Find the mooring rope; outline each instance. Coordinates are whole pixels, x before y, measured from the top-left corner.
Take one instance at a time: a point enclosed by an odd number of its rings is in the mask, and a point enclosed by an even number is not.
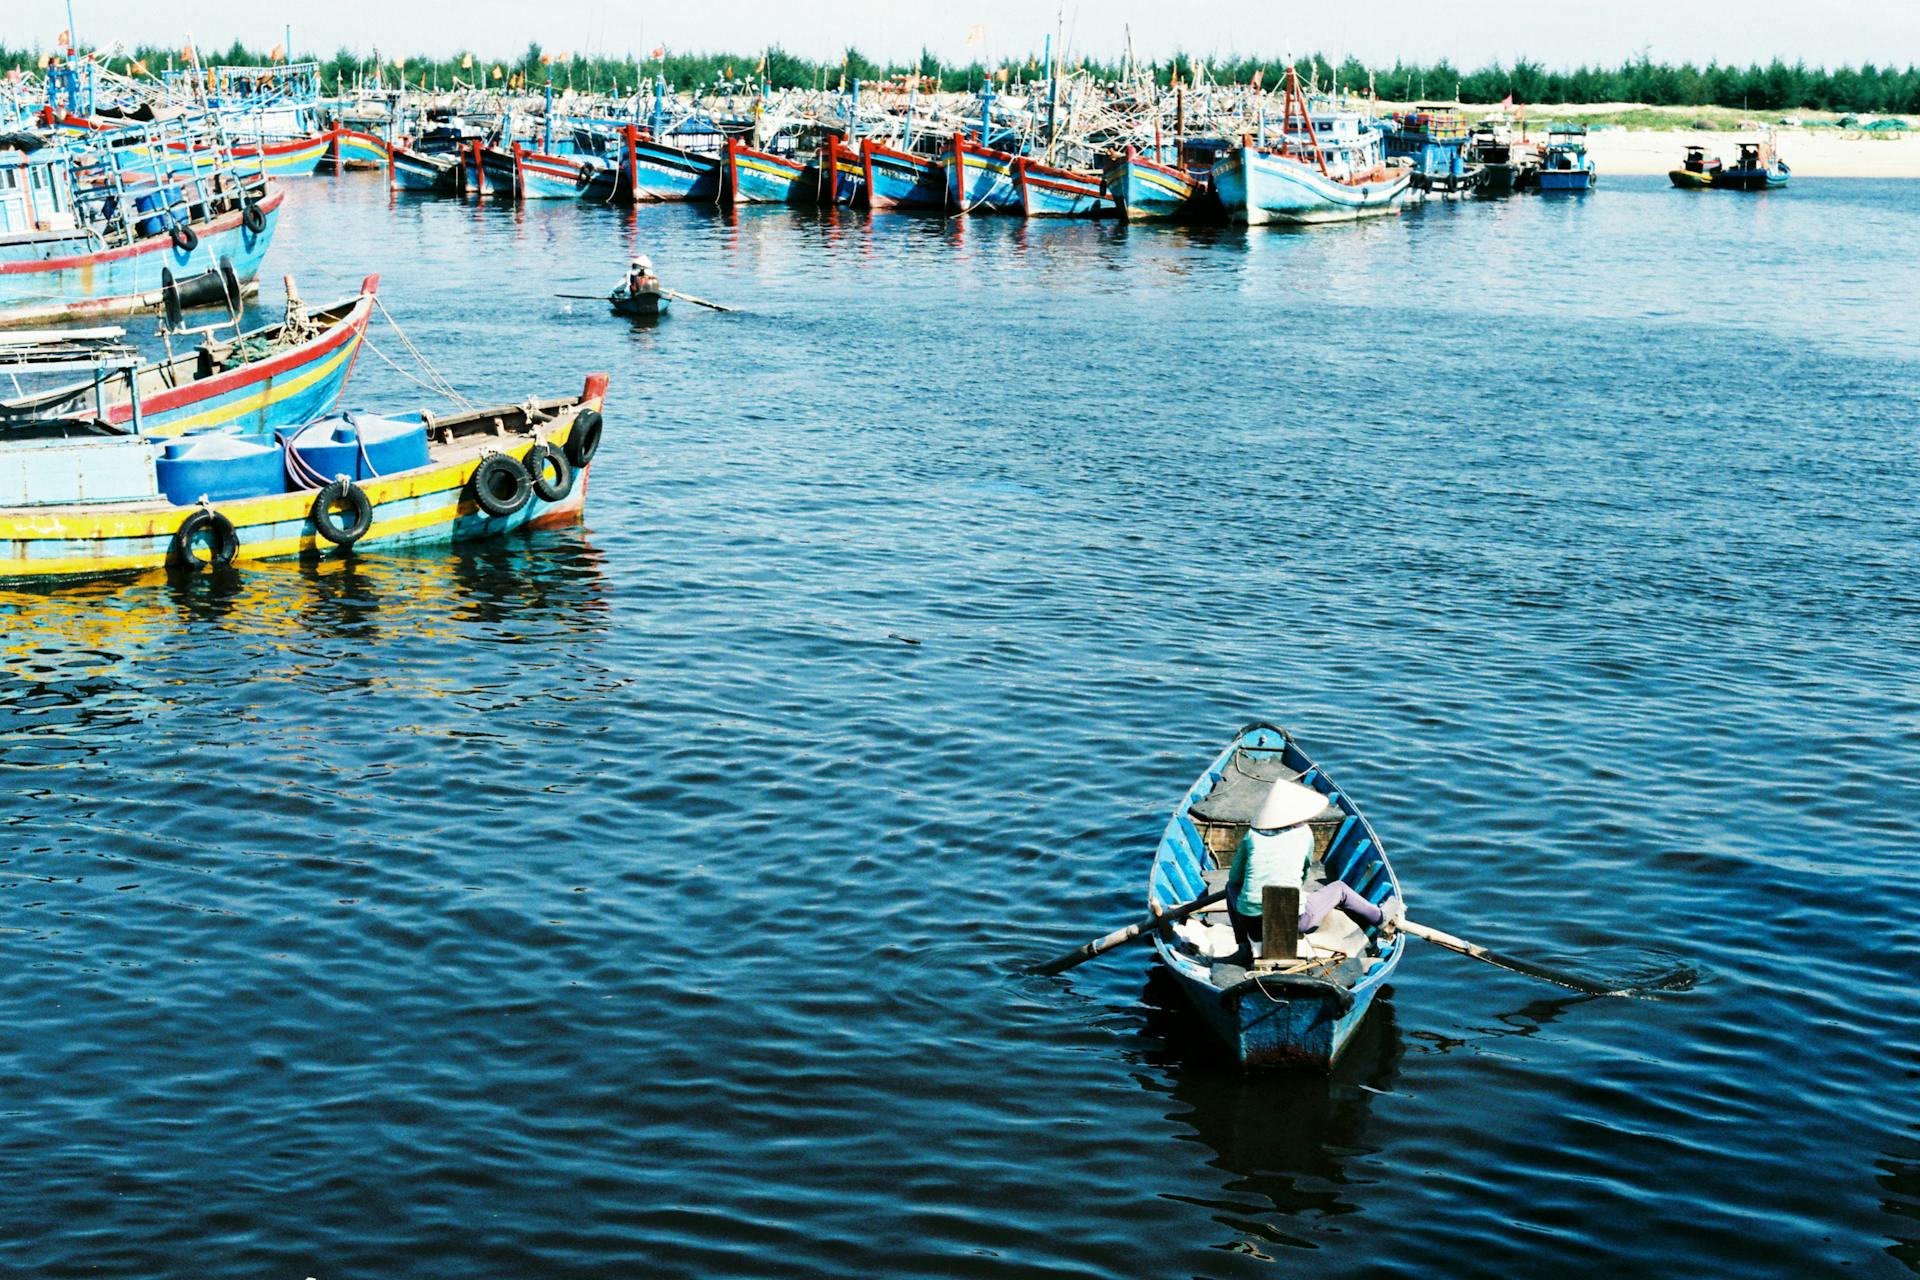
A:
[[[473,409],[473,404],[456,389],[450,381],[435,368],[412,342],[386,308],[377,295],[373,301],[403,346],[426,374],[428,380],[423,380],[401,366],[379,349],[363,329],[362,342],[380,358],[397,372],[464,409]]]

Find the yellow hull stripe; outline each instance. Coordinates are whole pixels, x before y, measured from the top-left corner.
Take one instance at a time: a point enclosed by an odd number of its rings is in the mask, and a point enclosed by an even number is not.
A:
[[[257,412],[271,404],[298,394],[331,375],[357,351],[361,335],[356,333],[341,349],[321,363],[289,379],[279,379],[255,393],[188,417],[165,423],[148,434],[164,437],[225,424]]]

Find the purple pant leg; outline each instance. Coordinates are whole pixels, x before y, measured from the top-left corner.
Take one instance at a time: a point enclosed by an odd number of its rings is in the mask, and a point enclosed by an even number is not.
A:
[[[1385,916],[1382,910],[1352,889],[1343,881],[1336,881],[1325,885],[1305,897],[1302,902],[1298,925],[1302,934],[1316,929],[1333,910],[1341,909],[1362,925],[1371,927],[1379,924]]]

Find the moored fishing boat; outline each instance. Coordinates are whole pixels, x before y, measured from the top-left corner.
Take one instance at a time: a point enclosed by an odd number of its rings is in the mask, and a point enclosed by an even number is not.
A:
[[[1022,212],[1028,217],[1095,217],[1111,215],[1116,207],[1107,194],[1101,174],[1048,165],[1029,157],[1018,157],[1014,167],[1015,183],[1020,199]]]
[[[216,429],[258,434],[313,420],[331,410],[344,392],[375,303],[379,276],[367,275],[357,296],[310,310],[301,306],[289,283],[288,314],[283,320],[137,369],[133,386],[117,381],[75,383],[0,400],[0,426],[32,417],[63,417],[82,413],[115,427],[132,422],[137,398],[143,435],[160,437]]]
[[[1241,1065],[1325,1072],[1338,1059],[1398,962],[1404,946],[1401,936],[1363,927],[1336,909],[1313,931],[1299,934],[1297,920],[1268,921],[1265,947],[1277,953],[1253,958],[1242,951],[1222,912],[1186,919],[1153,937],[1155,952],[1214,1037]],[[1398,883],[1375,834],[1357,808],[1284,730],[1258,723],[1242,731],[1184,794],[1167,825],[1150,867],[1148,905],[1155,916],[1224,886],[1236,850],[1278,785],[1310,788],[1326,801],[1318,812],[1298,815],[1312,828],[1314,876],[1305,887],[1342,882],[1370,903],[1381,904],[1398,893]],[[1288,951],[1278,951],[1280,937],[1298,943]]]
[[[1021,212],[1022,205],[1014,177],[1014,166],[1019,157],[1014,153],[988,147],[973,141],[964,133],[956,133],[945,157],[947,206],[962,213],[981,212]]]
[[[600,445],[606,377],[596,373],[579,395],[478,409],[446,416],[421,413],[378,419],[346,417],[324,420],[268,446],[220,432],[159,441],[136,435],[103,434],[96,423],[43,420],[0,437],[0,578],[72,577],[164,567],[190,570],[262,559],[469,540],[578,520],[583,509],[590,465]]]
[[[28,151],[0,146],[0,326],[130,313],[160,306],[165,274],[177,279],[206,274],[228,263],[244,286],[255,280],[273,235],[285,193],[273,180],[187,165],[182,173],[163,169],[148,155],[143,172],[110,146],[83,166],[55,147]]]
[[[1703,147],[1689,146],[1682,167],[1669,172],[1670,179],[1677,187],[1701,189],[1759,191],[1784,187],[1791,180],[1791,168],[1775,152],[1772,135],[1768,131],[1757,141],[1738,143],[1738,156],[1732,164],[1724,164],[1718,159],[1706,159]]]
[[[1162,220],[1183,216],[1190,208],[1200,188],[1200,179],[1184,169],[1146,158],[1130,146],[1108,162],[1103,175],[1105,189],[1114,202],[1119,216],[1130,221]]]
[[[430,153],[395,145],[391,151],[393,185],[401,189],[441,195],[456,195],[462,187],[462,164],[454,152]]]
[[[1597,170],[1586,148],[1587,127],[1579,124],[1557,124],[1550,127],[1548,141],[1540,148],[1540,165],[1534,181],[1542,192],[1586,192],[1597,183]]]
[[[334,129],[327,159],[341,168],[355,170],[386,168],[388,163],[389,145],[385,140],[372,134],[343,125]]]
[[[1406,165],[1385,165],[1379,133],[1363,128],[1357,111],[1310,111],[1296,73],[1290,66],[1285,80],[1285,110],[1277,146],[1245,141],[1229,150],[1211,171],[1212,183],[1230,220],[1251,225],[1340,221],[1396,213],[1411,184]]]
[[[829,134],[823,140],[818,161],[820,188],[819,204],[851,207],[859,203],[864,196],[865,170],[861,152],[837,134]]]
[[[947,179],[941,160],[934,156],[920,154],[868,137],[861,140],[860,156],[868,207],[875,210],[943,208],[947,201]]]
[[[728,136],[723,159],[722,201],[730,205],[763,203],[809,205],[819,202],[818,181],[807,181],[810,165],[799,157],[749,145],[740,136]]]

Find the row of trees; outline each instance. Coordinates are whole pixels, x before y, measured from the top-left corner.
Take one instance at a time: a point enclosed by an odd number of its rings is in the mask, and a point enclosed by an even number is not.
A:
[[[1426,65],[1370,66],[1350,56],[1337,64],[1317,54],[1298,62],[1300,73],[1322,87],[1371,88],[1389,100],[1450,99],[1486,103],[1512,96],[1517,103],[1644,103],[1656,105],[1714,105],[1768,112],[1801,109],[1862,113],[1920,113],[1920,69],[1866,64],[1829,69],[1776,60],[1764,66],[1652,62],[1646,55],[1615,67],[1552,68],[1526,59],[1464,71],[1445,60]],[[987,80],[1018,82],[1045,74],[1038,57],[953,65],[924,50],[914,62],[876,62],[850,46],[837,60],[813,61],[776,48],[748,53],[684,53],[665,50],[663,59],[550,53],[534,43],[515,59],[490,58],[464,51],[443,58],[395,57],[385,50],[366,56],[344,49],[319,62],[327,90],[367,81],[451,86],[458,82],[502,87],[517,84],[628,91],[657,72],[682,89],[730,82],[825,88],[917,75],[948,90],[974,89]],[[1277,84],[1285,71],[1283,61],[1232,56],[1205,58],[1183,53],[1136,69],[1162,85],[1193,80],[1200,63],[1215,82]],[[152,72],[185,64],[185,50],[145,48],[111,59],[114,68]],[[204,62],[265,64],[269,55],[235,43],[229,49],[197,51]],[[40,67],[47,52],[0,47],[0,69]],[[1078,62],[1102,79],[1119,79],[1127,69],[1116,63]]]

